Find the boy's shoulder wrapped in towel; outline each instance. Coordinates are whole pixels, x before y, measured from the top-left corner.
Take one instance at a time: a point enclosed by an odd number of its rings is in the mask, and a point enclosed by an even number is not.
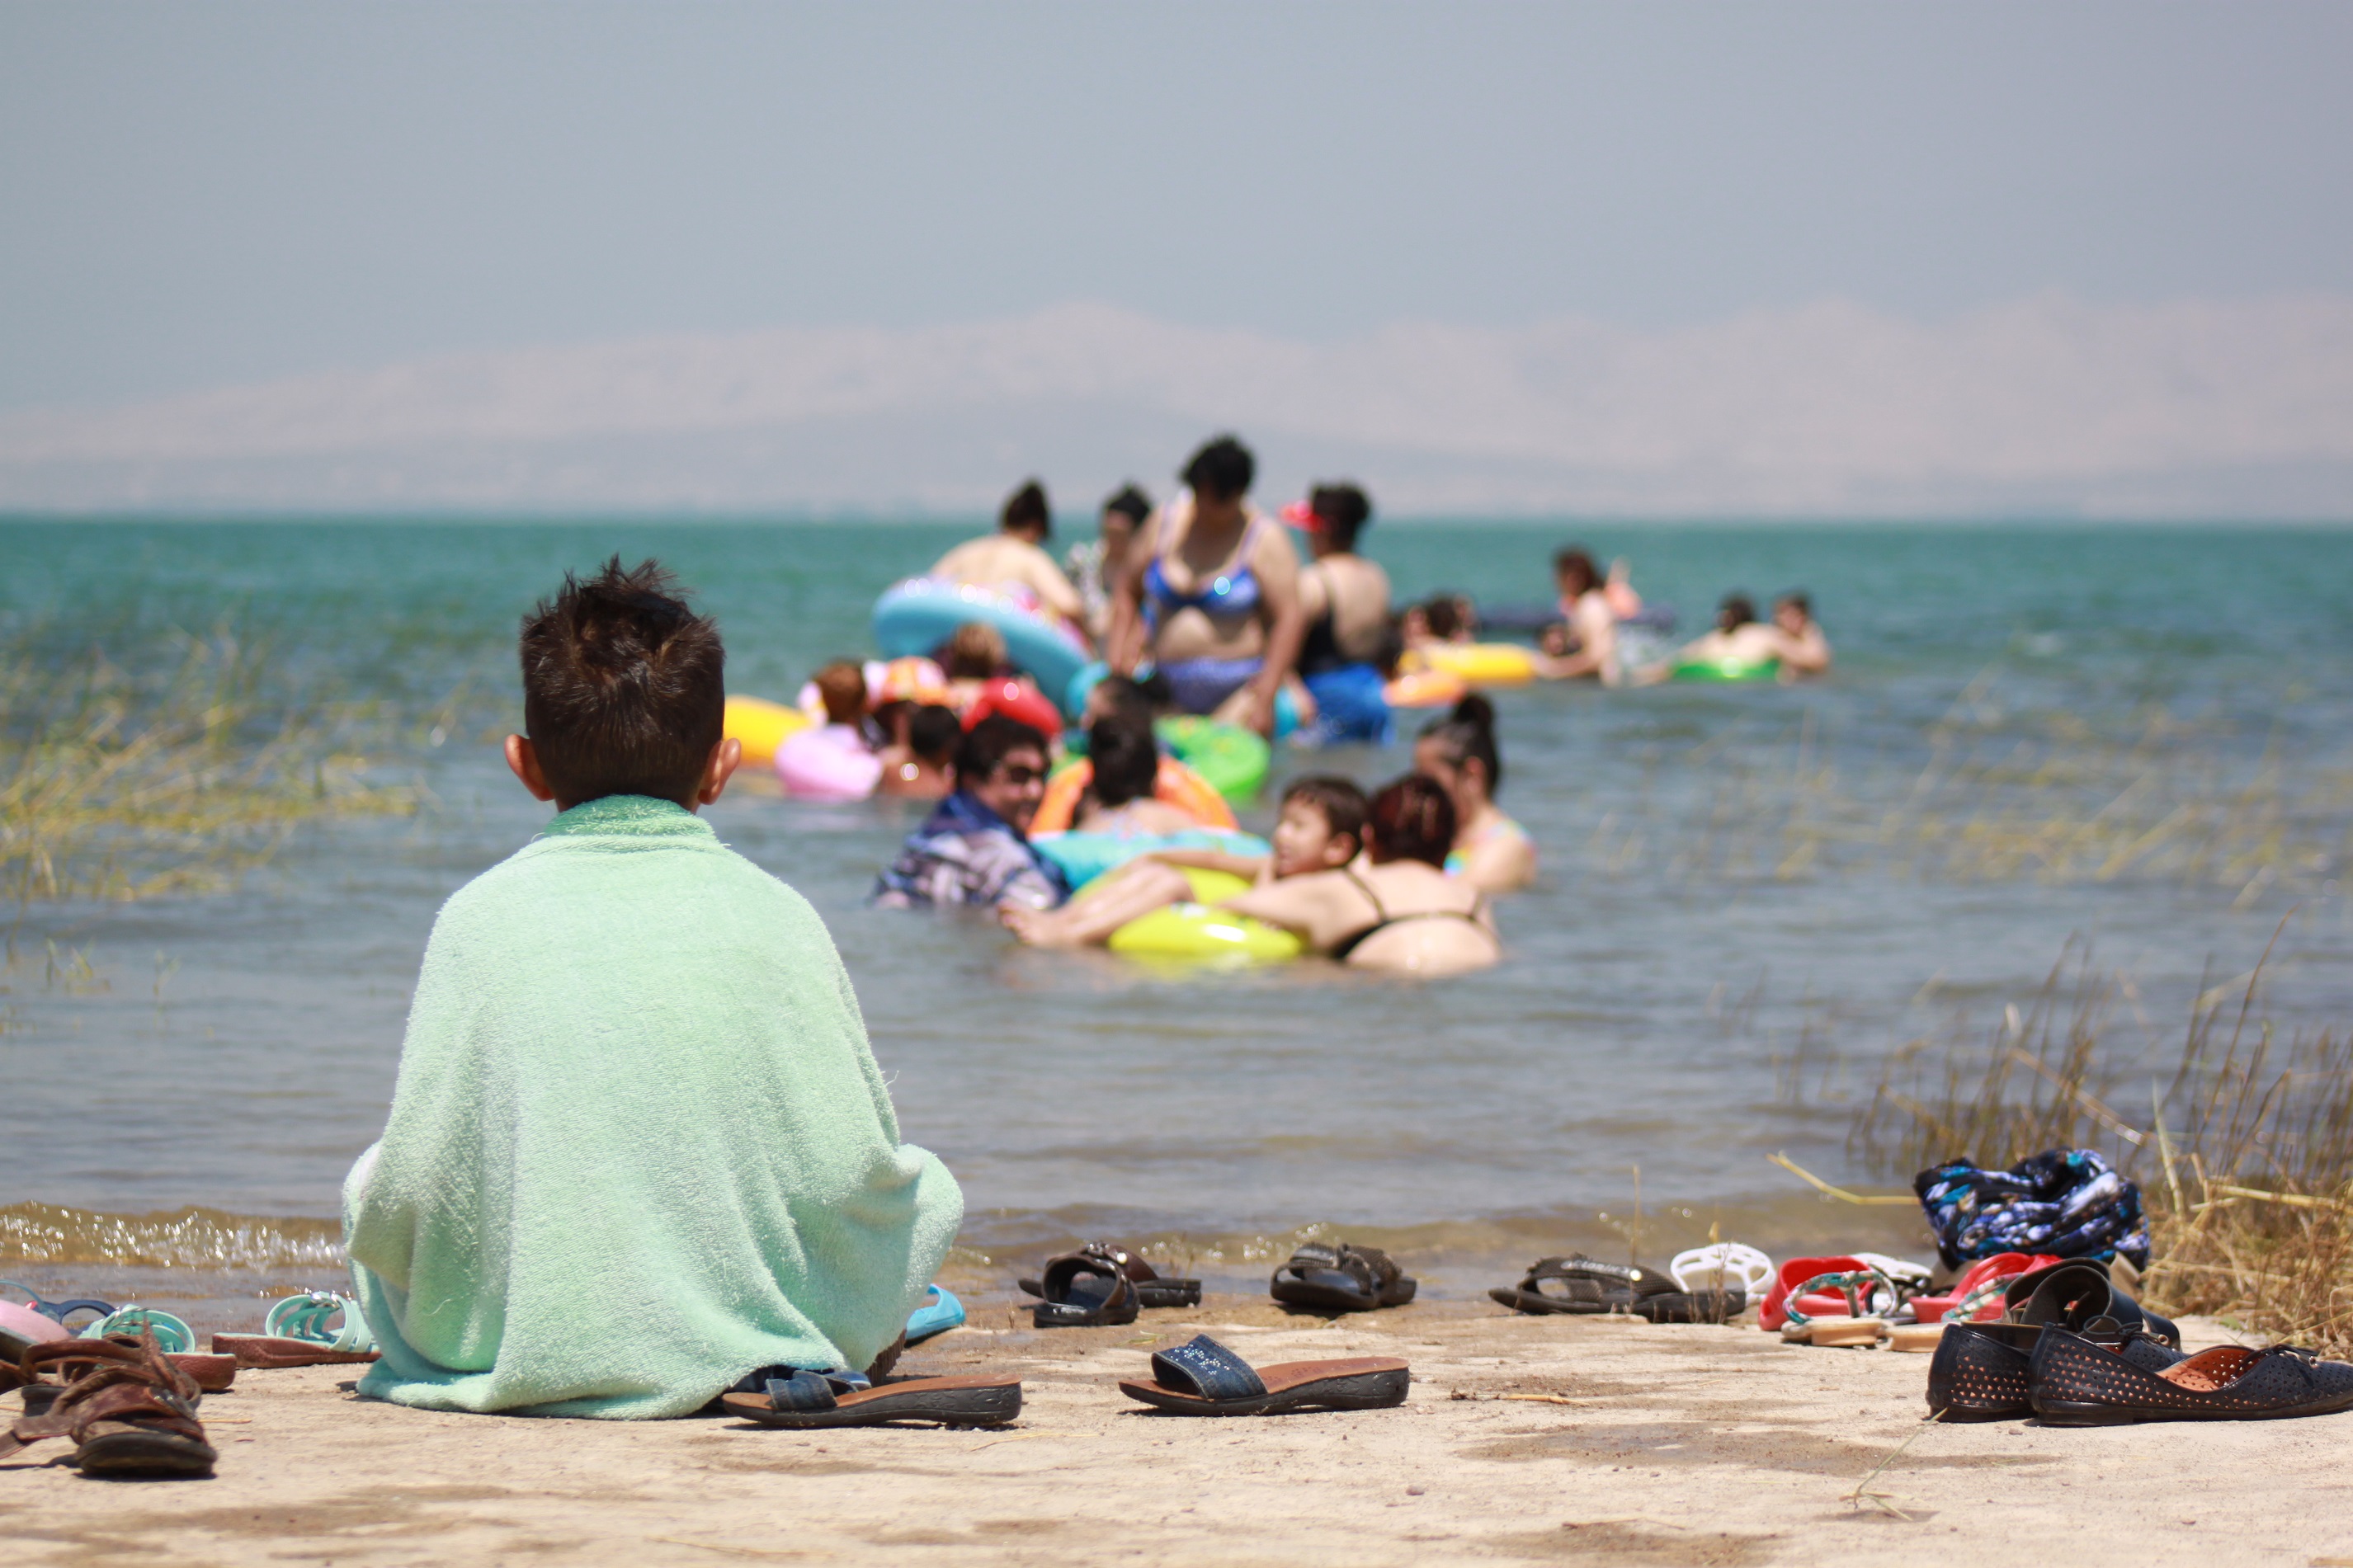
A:
[[[934,1156],[902,1144],[849,979],[821,920],[798,894],[722,845],[707,824],[669,801],[614,795],[563,812],[542,837],[452,896],[435,924],[413,1005],[387,1129],[345,1184],[345,1231],[360,1301],[384,1353],[362,1383],[363,1394],[432,1408],[638,1417],[685,1415],[761,1365],[866,1366],[891,1342],[943,1260],[961,1220],[962,1194]]]

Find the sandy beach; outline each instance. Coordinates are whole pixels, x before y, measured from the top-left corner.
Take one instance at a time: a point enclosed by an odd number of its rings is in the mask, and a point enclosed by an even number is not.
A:
[[[655,1563],[832,1560],[999,1563],[1185,1557],[1222,1563],[1505,1561],[1719,1564],[1879,1561],[2353,1564],[2353,1415],[2294,1421],[2064,1430],[2021,1423],[1922,1427],[1926,1355],[1790,1347],[1752,1328],[1670,1327],[1612,1320],[1516,1318],[1482,1304],[1439,1301],[1336,1322],[1289,1318],[1263,1300],[1212,1296],[1200,1310],[1153,1312],[1131,1328],[1037,1333],[1003,1297],[976,1301],[973,1325],[911,1352],[904,1372],[1018,1371],[1027,1393],[1020,1422],[997,1430],[766,1431],[723,1417],[638,1424],[431,1414],[353,1399],[348,1368],[246,1373],[202,1411],[222,1457],[214,1480],[137,1485],[86,1480],[40,1449],[0,1467],[0,1529],[20,1563]],[[1412,1397],[1397,1410],[1201,1422],[1140,1413],[1113,1385],[1143,1371],[1147,1352],[1205,1329],[1258,1363],[1362,1353],[1403,1355],[1415,1365]],[[2225,1338],[2218,1325],[2194,1320],[2184,1328],[2193,1348]]]

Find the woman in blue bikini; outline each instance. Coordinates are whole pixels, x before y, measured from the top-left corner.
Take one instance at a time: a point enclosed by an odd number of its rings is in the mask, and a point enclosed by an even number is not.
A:
[[[1254,474],[1254,458],[1229,435],[1214,439],[1195,454],[1182,474],[1187,488],[1147,521],[1131,550],[1113,607],[1108,651],[1111,670],[1125,676],[1147,658],[1166,679],[1177,709],[1271,733],[1277,692],[1296,661],[1306,627],[1298,595],[1298,560],[1282,529],[1245,502]]]

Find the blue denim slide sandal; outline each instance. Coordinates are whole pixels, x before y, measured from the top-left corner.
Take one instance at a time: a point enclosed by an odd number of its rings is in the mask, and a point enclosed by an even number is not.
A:
[[[905,1328],[903,1341],[904,1346],[913,1347],[965,1323],[966,1314],[957,1298],[938,1285],[929,1287],[927,1302],[910,1316]]]
[[[1168,1412],[1190,1415],[1252,1415],[1300,1410],[1367,1409],[1398,1405],[1406,1401],[1411,1379],[1408,1363],[1398,1359],[1371,1357],[1291,1363],[1256,1368],[1205,1334],[1181,1346],[1154,1353],[1150,1361],[1155,1382],[1122,1381],[1119,1388],[1130,1397]]]
[[[726,1412],[768,1426],[800,1429],[877,1426],[898,1422],[922,1422],[948,1426],[995,1426],[1015,1419],[1020,1414],[1022,1387],[1018,1377],[961,1376],[904,1379],[869,1386],[864,1376],[843,1372],[778,1369],[791,1375],[765,1377],[758,1392],[729,1392],[720,1399]]]

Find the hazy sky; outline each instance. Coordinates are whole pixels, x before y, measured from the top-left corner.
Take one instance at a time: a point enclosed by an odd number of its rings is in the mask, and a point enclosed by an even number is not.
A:
[[[1838,295],[1926,319],[2046,289],[2106,301],[2353,290],[2353,6],[2243,5],[28,5],[0,3],[0,405],[100,402],[450,350],[786,324],[914,326],[1005,316],[1070,300],[1103,300],[1182,322],[1324,338],[1406,318],[1503,325],[1570,313],[1660,328]]]

